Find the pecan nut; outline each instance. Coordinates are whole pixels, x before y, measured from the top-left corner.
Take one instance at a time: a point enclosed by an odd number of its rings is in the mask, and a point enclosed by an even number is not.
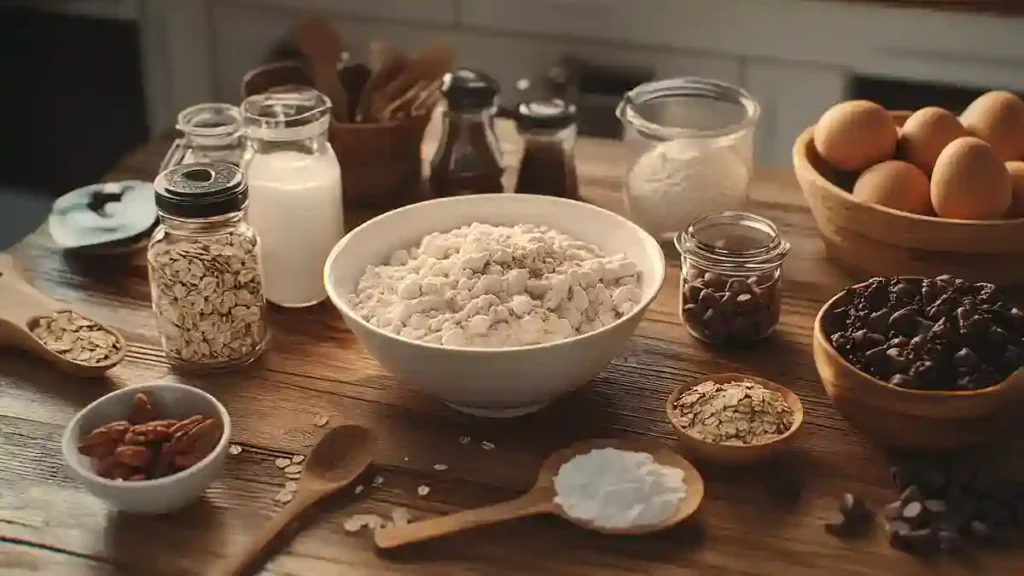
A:
[[[170,436],[170,431],[178,422],[175,420],[158,420],[132,426],[125,439],[125,443],[130,444],[140,444],[165,440]]]
[[[135,395],[132,402],[132,406],[128,421],[133,424],[142,424],[154,420],[157,414],[150,400],[145,394],[140,393]]]
[[[85,456],[98,458],[112,455],[114,451],[123,440],[131,428],[131,424],[126,421],[118,421],[98,427],[82,439],[78,447],[79,453]]]
[[[132,445],[124,445],[117,448],[114,453],[114,458],[124,464],[137,468],[143,468],[149,463],[152,455],[151,451],[146,446]]]
[[[104,478],[115,480],[124,480],[139,473],[136,469],[121,462],[112,455],[95,460],[95,469],[96,474]]]
[[[184,433],[186,433],[199,424],[204,421],[206,417],[199,415],[195,415],[179,422],[171,428],[170,433],[171,437],[177,437]]]

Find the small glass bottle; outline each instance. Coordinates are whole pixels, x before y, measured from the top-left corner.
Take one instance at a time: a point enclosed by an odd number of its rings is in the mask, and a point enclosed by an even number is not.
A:
[[[523,143],[524,150],[515,187],[515,193],[545,195],[577,199],[579,194],[574,152],[577,133],[575,106],[558,99],[532,101],[520,104],[517,115],[517,127]]]
[[[250,148],[242,167],[246,174],[250,191],[249,220],[262,239],[267,299],[276,305],[295,308],[315,305],[328,297],[323,282],[323,267],[330,252],[344,234],[344,220],[341,172],[337,158],[328,140],[332,103],[326,96],[312,89],[249,96],[241,105]]]
[[[746,345],[762,339],[771,334],[779,322],[782,298],[781,285],[782,266],[791,245],[780,237],[777,227],[771,221],[750,213],[728,211],[699,217],[691,223],[685,232],[676,234],[675,245],[681,256],[680,301],[680,316],[687,329],[695,337],[710,344],[729,345]]]
[[[246,147],[241,114],[237,106],[219,103],[202,103],[190,107],[178,113],[176,128],[184,134],[175,141],[162,160],[160,173],[179,165],[201,162],[223,162],[237,166],[241,165]]]
[[[260,253],[260,240],[245,218],[248,195],[246,182],[239,168],[223,163],[196,163],[173,168],[159,175],[154,183],[159,222],[148,246],[147,259],[153,309],[165,354],[173,364],[186,369],[206,369],[245,364],[259,356],[266,346],[268,335]]]
[[[481,193],[500,193],[504,191],[502,180],[504,170],[502,165],[501,154],[493,124],[496,107],[496,99],[499,89],[497,82],[483,73],[466,69],[461,69],[445,75],[441,87],[447,104],[441,138],[431,161],[431,171],[429,185],[432,196],[439,197]]]

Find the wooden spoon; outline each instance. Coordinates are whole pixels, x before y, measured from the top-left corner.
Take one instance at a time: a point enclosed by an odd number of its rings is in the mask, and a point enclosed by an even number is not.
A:
[[[432,45],[418,56],[412,60],[408,64],[398,77],[377,92],[371,103],[371,116],[376,117],[381,117],[383,111],[393,103],[417,88],[421,82],[430,83],[440,78],[449,71],[454,61],[454,50],[449,46],[444,44]]]
[[[404,71],[408,64],[408,58],[383,41],[374,41],[370,47],[370,66],[372,73],[363,90],[356,113],[355,120],[359,122],[377,120],[371,113],[371,106],[378,93],[394,80]]]
[[[306,461],[304,474],[299,482],[299,487],[294,499],[283,511],[268,524],[261,534],[248,545],[245,550],[227,563],[224,568],[215,573],[235,576],[250,573],[261,566],[267,550],[276,537],[303,512],[325,497],[344,488],[359,476],[370,463],[376,442],[375,436],[371,430],[357,425],[346,425],[331,429],[316,445]]]
[[[39,319],[60,311],[72,310],[69,306],[56,301],[46,296],[25,281],[16,267],[12,256],[6,253],[0,253],[0,345],[9,345],[19,348],[48,361],[69,374],[84,377],[97,377],[108,371],[122,361],[126,353],[125,339],[116,331],[107,326],[99,325],[114,335],[119,342],[119,350],[113,357],[101,364],[89,364],[68,359],[48,348],[33,335],[31,329]]]
[[[703,498],[704,482],[697,470],[684,458],[667,447],[652,443],[613,439],[583,441],[552,454],[543,464],[534,487],[524,495],[511,501],[404,525],[395,525],[375,531],[375,541],[378,547],[387,549],[432,539],[472,528],[534,515],[556,514],[586,529],[612,535],[640,535],[664,530],[681,522],[693,514]],[[606,447],[650,453],[659,464],[683,469],[687,493],[676,513],[658,524],[616,529],[603,528],[569,516],[555,501],[554,479],[560,467],[575,456]]]
[[[333,108],[332,114],[338,122],[349,122],[347,95],[338,75],[337,64],[344,47],[342,39],[328,20],[320,17],[303,17],[296,22],[293,34],[297,45],[312,66],[314,75],[314,86],[331,100]]]

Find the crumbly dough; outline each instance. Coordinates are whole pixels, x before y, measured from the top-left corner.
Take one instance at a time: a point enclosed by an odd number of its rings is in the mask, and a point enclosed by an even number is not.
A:
[[[418,247],[393,252],[387,265],[369,266],[349,302],[366,322],[407,339],[448,346],[486,348],[505,348],[559,341],[605,327],[632,311],[641,300],[641,279],[636,263],[622,255],[606,256],[599,248],[546,227],[527,225],[508,227],[476,223],[447,232],[433,233],[423,238]]]

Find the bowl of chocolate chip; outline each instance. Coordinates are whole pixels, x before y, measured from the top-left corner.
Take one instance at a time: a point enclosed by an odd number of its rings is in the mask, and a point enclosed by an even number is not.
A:
[[[825,389],[839,412],[853,427],[887,447],[916,451],[941,451],[981,444],[994,438],[1012,422],[1024,392],[1024,311],[1009,304],[992,284],[972,283],[946,275],[933,278],[905,277],[875,278],[842,291],[822,308],[815,321],[813,345],[815,363]]]

